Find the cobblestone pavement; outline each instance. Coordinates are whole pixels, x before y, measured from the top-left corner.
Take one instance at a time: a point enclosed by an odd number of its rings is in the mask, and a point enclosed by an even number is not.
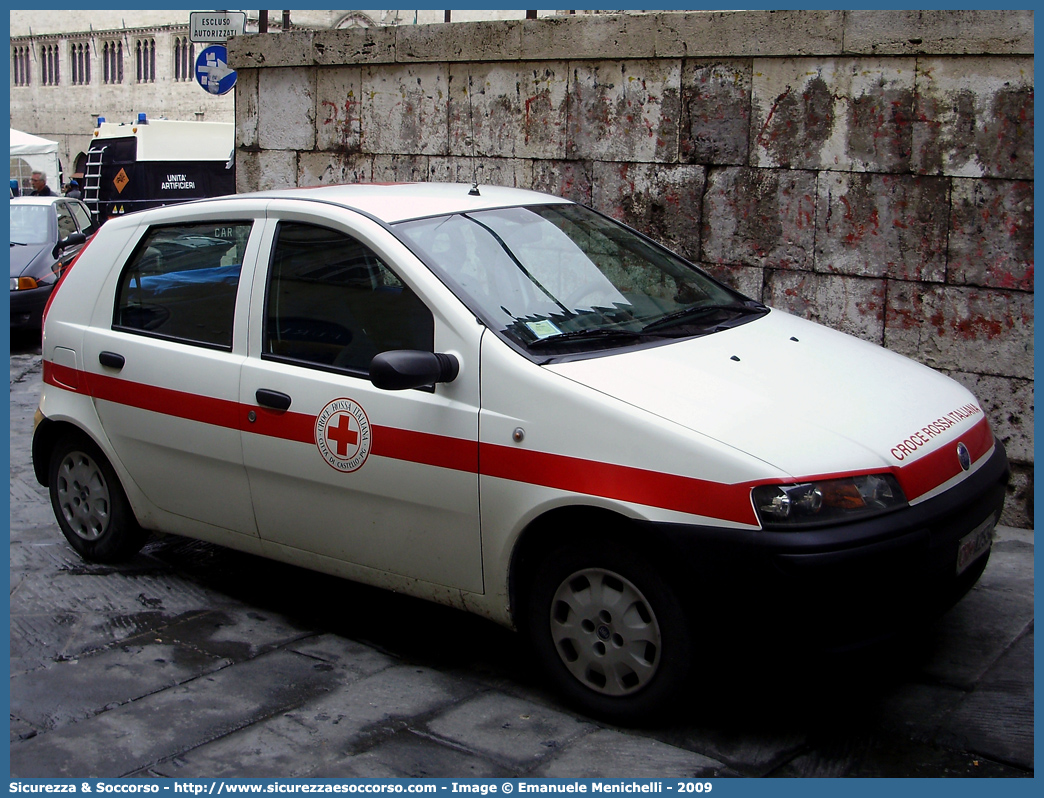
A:
[[[118,567],[85,564],[66,545],[53,519],[45,490],[34,479],[28,449],[42,370],[39,352],[28,347],[11,358],[11,773],[13,777],[340,777],[1005,776],[1033,776],[1033,532],[1001,527],[989,566],[979,584],[962,602],[922,635],[858,655],[811,658],[780,651],[751,654],[745,666],[711,667],[662,725],[638,729],[615,728],[567,710],[536,677],[525,649],[512,633],[477,617],[208,545],[169,537],[152,541],[134,561]],[[713,607],[704,646],[714,653]]]

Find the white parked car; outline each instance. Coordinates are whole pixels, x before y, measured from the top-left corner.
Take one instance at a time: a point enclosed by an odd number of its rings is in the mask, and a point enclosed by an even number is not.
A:
[[[952,380],[887,350],[767,307],[738,293],[641,235],[588,208],[536,192],[487,186],[406,184],[345,186],[260,192],[145,211],[108,221],[64,275],[45,315],[44,384],[32,449],[37,477],[48,486],[59,527],[86,559],[109,562],[138,552],[148,529],[189,536],[457,607],[524,631],[556,688],[586,711],[625,722],[662,708],[734,617],[750,630],[774,626],[864,637],[947,607],[969,589],[985,566],[1005,495],[1008,461],[974,396]]]

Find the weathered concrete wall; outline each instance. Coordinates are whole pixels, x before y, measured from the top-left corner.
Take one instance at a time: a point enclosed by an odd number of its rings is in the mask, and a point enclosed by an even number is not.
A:
[[[536,188],[580,200],[651,234],[747,294],[903,353],[954,376],[975,391],[1016,467],[1005,523],[1032,527],[1033,437],[1033,16],[1031,11],[691,12],[308,32],[242,37],[230,43],[230,61],[237,70],[238,181],[240,190],[372,180],[470,180]]]

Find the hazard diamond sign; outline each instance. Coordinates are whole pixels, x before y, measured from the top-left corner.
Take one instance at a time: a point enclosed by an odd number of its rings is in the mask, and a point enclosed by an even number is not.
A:
[[[124,169],[121,168],[114,178],[113,181],[118,193],[121,193],[130,181]]]

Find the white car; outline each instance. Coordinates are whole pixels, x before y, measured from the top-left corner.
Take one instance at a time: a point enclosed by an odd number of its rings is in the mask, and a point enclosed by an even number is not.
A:
[[[464,609],[525,632],[556,688],[585,711],[626,722],[662,709],[726,628],[822,629],[825,635],[865,637],[944,608],[966,592],[984,569],[1005,495],[1008,461],[976,398],[956,382],[906,358],[743,297],[651,240],[588,208],[544,194],[490,186],[405,184],[344,186],[259,192],[151,210],[108,221],[64,275],[44,317],[44,383],[32,450],[37,476],[49,489],[58,524],[71,545],[87,560],[109,561],[134,555],[149,529],[201,539]]]

